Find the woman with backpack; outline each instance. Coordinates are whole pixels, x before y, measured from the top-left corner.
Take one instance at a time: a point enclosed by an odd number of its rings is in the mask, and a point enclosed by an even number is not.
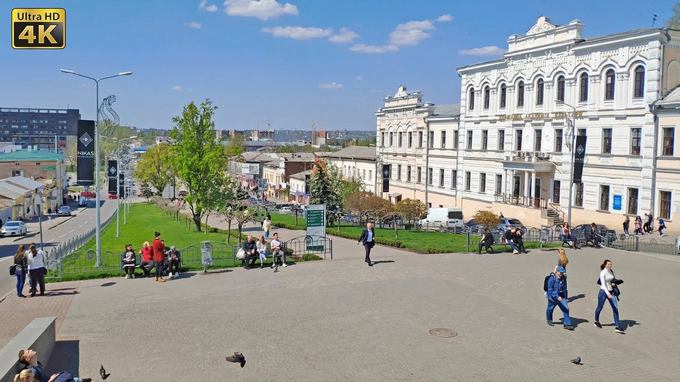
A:
[[[617,283],[612,270],[612,263],[610,259],[605,259],[601,266],[601,270],[598,281],[600,288],[598,296],[598,303],[595,312],[595,318],[594,325],[598,328],[602,328],[599,318],[606,300],[608,300],[613,312],[613,315],[615,327],[615,332],[621,334],[625,333],[620,325],[618,307],[618,290]]]
[[[26,278],[28,271],[28,265],[25,246],[22,243],[18,248],[14,257],[14,274],[17,279],[16,285],[17,297],[25,298],[26,297],[23,293],[23,289],[25,284]]]

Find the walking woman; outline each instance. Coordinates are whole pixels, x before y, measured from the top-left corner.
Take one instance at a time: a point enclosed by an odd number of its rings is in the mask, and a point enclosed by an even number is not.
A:
[[[629,233],[630,219],[627,215],[623,223],[623,229],[624,233],[626,236],[630,235]]]
[[[613,312],[613,316],[615,325],[615,332],[621,334],[625,333],[620,325],[618,307],[618,299],[616,295],[617,286],[613,282],[615,279],[612,269],[612,262],[607,259],[602,263],[599,278],[600,289],[598,296],[598,302],[595,313],[595,320],[594,325],[599,328],[602,328],[599,318],[605,303],[605,300],[608,300]]]
[[[46,267],[45,269],[46,258],[45,254],[42,250],[38,250],[34,244],[29,247],[28,262],[28,267],[31,280],[31,297],[36,295],[38,285],[40,288],[40,296],[44,295],[45,289],[45,279]]]
[[[17,277],[16,286],[17,296],[23,298],[27,297],[23,293],[23,289],[25,284],[27,272],[28,272],[28,265],[25,246],[22,243],[18,248],[16,253],[14,257],[15,273],[16,279]]]

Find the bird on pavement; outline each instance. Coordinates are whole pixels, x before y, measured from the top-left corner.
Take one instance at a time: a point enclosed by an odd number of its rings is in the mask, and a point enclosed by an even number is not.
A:
[[[99,372],[102,379],[105,380],[112,374],[106,372],[105,368],[101,364]]]
[[[243,354],[239,352],[235,352],[233,355],[225,357],[226,361],[234,363],[240,363],[241,368],[245,367],[246,360]]]
[[[582,364],[581,362],[581,358],[582,357],[578,356],[576,358],[571,360],[572,363],[577,365],[581,365]]]

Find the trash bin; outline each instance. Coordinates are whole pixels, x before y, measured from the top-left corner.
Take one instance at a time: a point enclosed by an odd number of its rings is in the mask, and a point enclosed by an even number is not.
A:
[[[210,241],[203,241],[201,244],[201,249],[202,261],[203,269],[204,273],[207,273],[207,269],[212,265],[212,245]]]

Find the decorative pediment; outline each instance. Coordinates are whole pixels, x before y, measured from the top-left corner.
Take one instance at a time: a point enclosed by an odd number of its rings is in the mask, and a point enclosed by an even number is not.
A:
[[[537,21],[535,25],[528,31],[526,35],[530,35],[537,34],[551,30],[555,30],[558,26],[551,23],[549,18],[544,16],[540,16]]]

